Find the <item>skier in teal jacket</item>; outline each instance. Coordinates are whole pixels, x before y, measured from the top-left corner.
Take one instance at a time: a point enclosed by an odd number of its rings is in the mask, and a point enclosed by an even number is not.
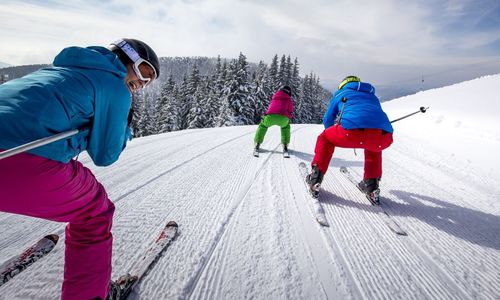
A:
[[[160,72],[159,61],[153,50],[145,43],[132,39],[120,39],[108,47],[70,47],[65,49],[54,58],[53,66],[36,71],[22,78],[12,80],[0,86],[0,152],[29,142],[73,129],[81,129],[75,136],[0,160],[0,211],[36,217],[56,221],[70,223],[66,226],[64,279],[62,289],[62,299],[106,299],[110,287],[112,242],[111,228],[114,206],[108,197],[104,188],[87,168],[73,158],[83,151],[87,151],[95,164],[99,166],[108,166],[117,160],[131,134],[128,124],[128,115],[131,107],[132,93],[144,87],[158,77]]]

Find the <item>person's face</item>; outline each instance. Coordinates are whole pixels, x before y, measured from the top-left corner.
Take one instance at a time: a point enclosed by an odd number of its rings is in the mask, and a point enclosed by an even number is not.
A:
[[[125,82],[127,86],[131,93],[143,88],[146,84],[146,82],[139,79],[132,66],[132,64],[127,64],[127,74],[125,78]],[[143,63],[139,65],[139,70],[144,78],[155,78],[155,73],[153,69],[148,64],[144,63]]]

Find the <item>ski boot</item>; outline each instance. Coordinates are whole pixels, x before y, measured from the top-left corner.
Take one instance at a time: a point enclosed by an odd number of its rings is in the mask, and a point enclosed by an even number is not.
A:
[[[288,148],[288,144],[283,144],[283,155],[285,158],[289,158],[290,157]]]
[[[255,143],[255,145],[254,149],[253,154],[255,157],[259,157],[260,144],[259,143]]]
[[[357,186],[366,196],[371,203],[378,205],[380,202],[380,196],[379,198],[380,193],[379,184],[380,178],[368,178],[370,179],[365,179],[359,182]]]
[[[133,276],[129,274],[120,277],[115,281],[111,281],[110,284],[109,292],[107,297],[106,300],[116,300],[125,299],[130,293],[134,284],[137,280],[137,276]]]
[[[319,194],[319,191],[324,175],[318,168],[316,164],[312,165],[312,170],[311,174],[308,174],[306,178],[306,182],[307,182],[309,186],[309,190],[311,194],[314,198],[318,198]]]

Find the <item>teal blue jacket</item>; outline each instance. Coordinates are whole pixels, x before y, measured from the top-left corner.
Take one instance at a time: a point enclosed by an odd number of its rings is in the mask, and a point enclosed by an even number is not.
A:
[[[70,130],[85,128],[75,136],[28,151],[33,154],[66,163],[81,152],[86,150],[96,165],[101,166],[109,165],[116,161],[126,145],[127,140],[132,136],[127,123],[127,119],[131,104],[131,94],[125,84],[126,68],[114,53],[103,47],[70,47],[65,49],[54,58],[53,67],[41,69],[26,76],[0,85],[0,149],[9,149],[42,138]]]

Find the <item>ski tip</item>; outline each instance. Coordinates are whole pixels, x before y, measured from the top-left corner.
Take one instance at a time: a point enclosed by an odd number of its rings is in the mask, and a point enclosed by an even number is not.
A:
[[[299,165],[299,167],[306,167],[306,166],[305,162],[300,162]]]
[[[346,172],[347,171],[347,167],[343,166],[340,167],[340,172]]]
[[[46,235],[44,238],[49,240],[53,242],[54,244],[58,244],[57,243],[59,239],[59,236],[56,234],[49,234],[51,235]]]
[[[166,226],[167,227],[178,227],[178,224],[174,221],[169,221]]]

